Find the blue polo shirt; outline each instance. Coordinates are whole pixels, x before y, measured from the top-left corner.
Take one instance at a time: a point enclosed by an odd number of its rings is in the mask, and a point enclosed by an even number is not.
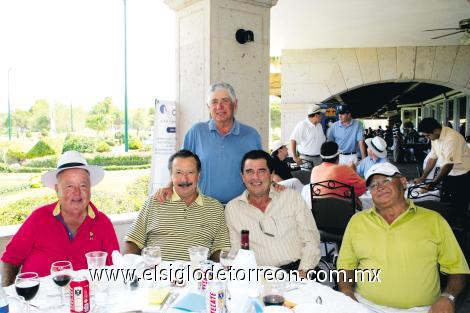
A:
[[[379,158],[375,161],[369,156],[368,156],[362,160],[361,161],[357,167],[357,171],[358,175],[364,178],[365,174],[373,165],[379,163],[383,163],[388,162],[388,160],[385,156],[385,158]]]
[[[354,119],[347,125],[343,125],[340,121],[336,121],[330,128],[328,135],[328,141],[333,141],[337,143],[341,152],[346,153],[355,153],[358,149],[358,143],[360,140],[364,140],[364,130],[360,122]]]
[[[258,132],[252,127],[242,124],[235,120],[232,129],[225,135],[221,135],[218,131],[215,123],[212,119],[207,122],[198,123],[191,127],[186,134],[184,139],[183,148],[189,150],[198,155],[201,161],[201,174],[199,182],[199,187],[202,193],[218,200],[223,203],[226,203],[242,193],[245,189],[240,173],[241,160],[244,154],[249,151],[258,149],[262,149],[261,138]]]

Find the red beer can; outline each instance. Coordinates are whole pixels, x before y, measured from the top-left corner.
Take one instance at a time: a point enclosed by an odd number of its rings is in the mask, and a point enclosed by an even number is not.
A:
[[[206,300],[206,313],[224,313],[225,303],[225,289],[223,283],[216,281],[211,281],[207,283]]]
[[[208,283],[208,278],[212,278],[211,277],[207,277],[208,273],[208,269],[209,270],[213,269],[214,263],[214,262],[209,260],[205,260],[200,263],[201,271],[203,275],[199,283],[198,282],[199,291],[202,293],[204,293],[206,289],[206,287]]]
[[[79,276],[73,278],[70,283],[70,313],[83,313],[90,312],[90,289],[88,280],[83,276]]]

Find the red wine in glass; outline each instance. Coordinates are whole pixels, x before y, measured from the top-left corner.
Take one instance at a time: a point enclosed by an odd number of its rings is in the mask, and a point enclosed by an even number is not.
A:
[[[16,283],[15,288],[18,295],[23,296],[26,301],[28,301],[35,297],[39,289],[40,284],[39,281],[30,281],[27,280]]]
[[[70,276],[72,275],[58,275],[54,277],[53,278],[54,283],[60,287],[63,287],[67,285],[70,281],[72,277]]]
[[[279,306],[283,305],[285,300],[283,296],[279,295],[266,295],[263,297],[263,301],[266,307],[267,306],[272,306],[279,305]]]

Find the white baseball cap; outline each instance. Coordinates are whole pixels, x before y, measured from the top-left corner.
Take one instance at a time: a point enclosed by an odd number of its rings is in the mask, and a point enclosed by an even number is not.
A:
[[[57,184],[57,175],[62,171],[73,168],[80,168],[85,170],[89,173],[90,177],[90,183],[92,187],[97,184],[104,178],[104,170],[100,166],[92,165],[88,165],[86,160],[79,152],[75,151],[67,151],[62,154],[58,161],[57,165],[57,169],[47,172],[42,175],[41,180],[44,186],[52,188],[55,188],[55,184]]]
[[[307,112],[307,115],[309,115],[322,112],[326,111],[319,106],[321,105],[316,104],[312,104],[309,108]]]
[[[274,143],[273,141],[272,148],[272,152],[274,152],[282,147],[288,145],[286,144],[285,144],[280,141],[275,141]]]
[[[370,148],[374,153],[376,155],[381,158],[383,158],[387,156],[387,145],[386,141],[382,138],[378,136],[374,136],[376,137],[366,139],[365,142],[368,148]]]
[[[381,175],[389,177],[395,176],[397,174],[401,174],[398,168],[392,164],[387,162],[383,162],[385,163],[377,163],[372,166],[365,174],[366,186],[368,186],[372,177],[375,175]]]

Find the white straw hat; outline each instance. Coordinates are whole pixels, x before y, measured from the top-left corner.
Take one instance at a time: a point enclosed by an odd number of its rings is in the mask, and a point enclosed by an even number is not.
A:
[[[382,138],[378,136],[375,137],[366,139],[365,142],[368,148],[370,148],[374,153],[376,155],[381,158],[383,158],[387,156],[387,145],[386,141]]]
[[[98,184],[104,177],[104,171],[101,167],[94,165],[88,165],[86,160],[82,157],[80,153],[76,151],[67,151],[62,154],[58,161],[57,165],[57,169],[44,173],[41,178],[43,185],[54,189],[57,182],[57,175],[62,171],[73,168],[80,168],[85,170],[89,173],[91,186]]]

